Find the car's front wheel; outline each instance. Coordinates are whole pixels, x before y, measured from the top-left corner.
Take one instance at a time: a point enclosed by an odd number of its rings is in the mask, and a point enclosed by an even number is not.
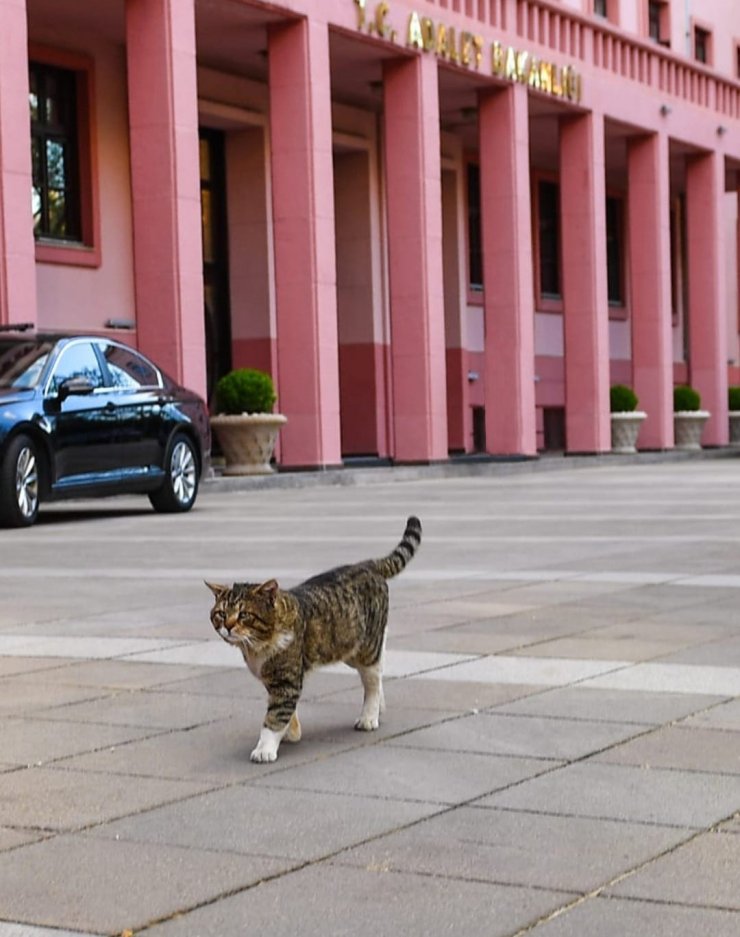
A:
[[[165,478],[162,486],[157,491],[150,493],[149,498],[154,509],[160,512],[173,513],[188,511],[194,504],[197,494],[199,482],[199,473],[198,462],[194,446],[190,439],[183,434],[178,434],[171,441],[165,461]]]
[[[36,445],[28,436],[21,434],[11,440],[0,466],[0,525],[8,527],[20,527],[33,525],[37,517],[39,505],[39,463]]]

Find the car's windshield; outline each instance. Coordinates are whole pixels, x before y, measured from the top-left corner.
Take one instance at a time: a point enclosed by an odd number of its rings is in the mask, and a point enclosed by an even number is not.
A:
[[[21,389],[33,387],[37,384],[53,346],[51,342],[20,340],[0,341],[0,388],[17,388]]]

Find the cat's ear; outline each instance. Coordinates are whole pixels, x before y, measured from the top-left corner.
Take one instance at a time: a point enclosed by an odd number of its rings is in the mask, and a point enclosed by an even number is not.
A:
[[[209,588],[217,599],[221,597],[225,593],[229,591],[229,587],[224,585],[216,584],[211,583],[207,581],[204,581],[206,586]]]
[[[256,591],[260,595],[265,597],[272,604],[274,604],[279,588],[277,581],[274,578],[261,584]]]

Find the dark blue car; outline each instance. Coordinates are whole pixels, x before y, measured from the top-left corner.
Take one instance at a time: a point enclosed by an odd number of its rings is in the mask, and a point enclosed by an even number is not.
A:
[[[0,334],[0,526],[28,526],[36,520],[40,501],[138,492],[147,494],[157,512],[184,512],[194,504],[200,479],[210,457],[210,427],[206,405],[200,397],[175,383],[142,354],[115,339],[81,335],[30,334],[5,328]]]

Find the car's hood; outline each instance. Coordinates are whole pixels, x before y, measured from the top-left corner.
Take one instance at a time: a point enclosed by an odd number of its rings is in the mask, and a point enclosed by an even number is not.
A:
[[[27,401],[33,397],[35,392],[34,389],[21,389],[12,387],[8,388],[0,387],[0,406],[2,406],[18,402]]]

